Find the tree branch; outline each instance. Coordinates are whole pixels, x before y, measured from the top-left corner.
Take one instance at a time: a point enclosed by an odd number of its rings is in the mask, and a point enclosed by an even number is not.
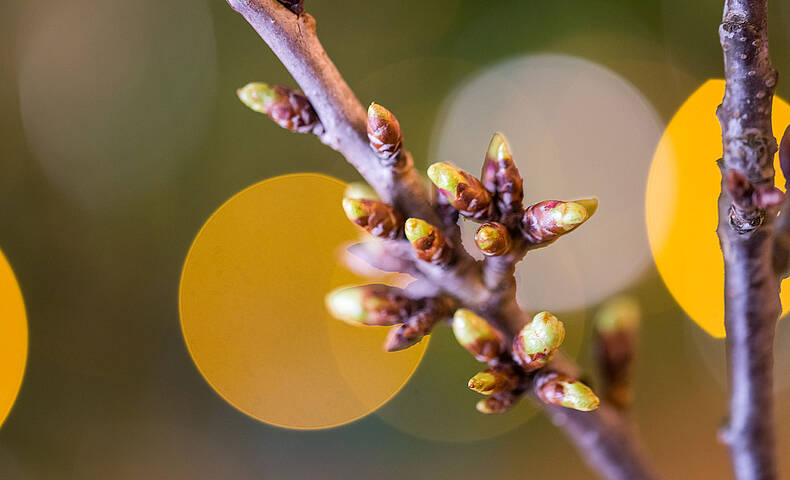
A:
[[[723,437],[730,447],[736,477],[740,480],[777,479],[774,432],[773,383],[773,341],[775,326],[781,311],[778,278],[772,265],[775,205],[755,201],[754,191],[772,188],[774,180],[773,157],[777,149],[771,126],[771,109],[777,74],[770,61],[768,52],[766,0],[727,0],[719,33],[724,56],[726,87],[724,99],[717,113],[722,128],[723,146],[722,175],[722,193],[719,199],[719,220],[718,233],[725,262],[725,316],[730,376],[730,420]]]

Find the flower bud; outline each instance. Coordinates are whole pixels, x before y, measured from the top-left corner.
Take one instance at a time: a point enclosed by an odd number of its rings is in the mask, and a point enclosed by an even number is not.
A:
[[[405,224],[405,234],[407,238],[412,244],[419,258],[424,261],[434,263],[441,264],[448,263],[450,251],[446,246],[446,241],[444,235],[436,228],[423,220],[414,218],[409,218]]]
[[[347,217],[354,223],[362,228],[372,235],[381,238],[393,239],[398,236],[402,223],[392,207],[379,201],[375,200],[348,198],[344,198],[342,204]]]
[[[532,320],[521,329],[513,341],[513,355],[516,361],[527,371],[532,371],[545,366],[564,340],[565,332],[563,323],[553,315],[547,312],[541,312],[534,316]]]
[[[483,219],[489,217],[493,214],[493,207],[491,195],[478,179],[448,163],[435,163],[428,168],[428,175],[431,180],[454,207],[463,215],[476,219]]]
[[[641,313],[639,305],[635,300],[629,297],[620,297],[609,301],[599,310],[595,318],[595,345],[594,352],[602,380],[604,397],[612,404],[621,409],[627,408],[632,401],[631,373],[637,341]]]
[[[535,245],[544,244],[555,240],[560,236],[571,231],[586,221],[590,215],[584,205],[580,202],[567,202],[552,200],[547,200],[528,207],[523,216],[523,228],[527,239]],[[589,204],[594,201],[597,206],[597,200],[584,200]]]
[[[552,372],[539,378],[536,383],[536,389],[538,397],[546,404],[558,405],[580,411],[591,411],[597,409],[600,403],[599,399],[589,387],[580,381]]]
[[[372,284],[360,286],[339,288],[329,293],[326,298],[326,307],[334,317],[353,325],[375,325],[382,326],[399,324],[407,319],[413,310],[413,301],[404,295],[400,289],[380,284]]]
[[[508,252],[511,246],[511,239],[506,227],[498,222],[489,222],[480,226],[475,235],[475,242],[478,248],[487,256],[499,256]]]
[[[343,195],[344,198],[356,199],[379,200],[379,197],[375,190],[365,183],[359,182],[351,182],[346,188]]]
[[[391,165],[395,163],[401,152],[403,139],[401,129],[399,123],[395,117],[390,111],[378,104],[372,103],[368,109],[367,128],[367,133],[371,147],[382,160],[387,164]]]
[[[504,136],[498,132],[493,135],[486,154],[481,179],[484,186],[487,190],[496,194],[496,202],[502,215],[506,218],[521,215],[523,198],[523,180],[514,162],[508,145]]]
[[[486,395],[491,395],[511,391],[518,387],[519,381],[519,377],[514,368],[508,365],[499,365],[487,369],[477,374],[470,379],[468,383],[468,387],[475,392]]]
[[[483,362],[491,361],[499,357],[504,351],[504,341],[502,335],[482,318],[477,315],[470,310],[466,309],[458,309],[454,315],[452,325],[453,331],[458,342],[474,356],[478,361]]]
[[[257,112],[266,114],[279,125],[288,130],[300,133],[311,133],[319,134],[323,133],[323,127],[318,116],[309,101],[301,92],[278,85],[271,85],[260,82],[252,82],[237,90],[237,94],[240,100],[251,109]]]
[[[476,405],[476,409],[480,412],[486,414],[499,414],[504,413],[512,408],[517,403],[521,396],[521,395],[511,391],[496,394],[479,401]]]

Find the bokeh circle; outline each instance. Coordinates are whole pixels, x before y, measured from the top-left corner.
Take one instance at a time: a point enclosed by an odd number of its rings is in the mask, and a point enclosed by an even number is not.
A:
[[[26,364],[28,347],[28,331],[26,315],[22,294],[13,272],[1,250],[0,253],[0,426],[4,422],[10,412],[19,392],[23,378]]]

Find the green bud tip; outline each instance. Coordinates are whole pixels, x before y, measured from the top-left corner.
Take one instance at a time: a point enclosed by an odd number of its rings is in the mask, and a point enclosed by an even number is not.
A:
[[[497,339],[497,334],[487,322],[470,310],[466,309],[458,309],[454,315],[452,325],[453,331],[459,343],[463,345],[469,345],[479,340],[488,338]]]
[[[427,172],[430,179],[438,188],[455,194],[457,185],[460,183],[465,183],[466,179],[461,175],[460,170],[451,164],[442,162],[433,164],[429,167]]]
[[[342,205],[344,210],[348,218],[353,221],[368,215],[368,211],[364,207],[362,200],[357,198],[343,198]]]
[[[346,188],[344,192],[344,198],[357,199],[380,200],[377,194],[371,187],[364,183],[358,182],[354,182],[349,184]]]
[[[560,202],[552,209],[551,213],[556,225],[566,231],[568,231],[583,223],[588,217],[587,211],[584,206],[579,203],[573,202]]]
[[[490,394],[496,385],[496,377],[492,374],[488,372],[480,372],[469,380],[468,385],[469,388],[474,391],[483,394]]]
[[[363,293],[361,287],[341,287],[330,292],[326,297],[326,306],[330,314],[336,318],[351,324],[360,324],[366,319],[366,312],[363,305]]]
[[[475,238],[475,242],[479,249],[485,253],[491,255],[500,255],[505,253],[510,247],[510,240],[507,231],[503,225],[495,223],[486,223],[481,226],[476,233]]]
[[[413,243],[432,234],[436,230],[433,226],[423,220],[414,218],[409,218],[405,224],[405,234],[408,240]]]
[[[630,297],[618,297],[607,302],[597,313],[595,319],[595,327],[598,332],[603,334],[612,333],[619,331],[632,331],[637,329],[640,322],[641,312],[639,304],[636,300]]]
[[[252,82],[237,90],[238,97],[246,106],[255,111],[261,113],[265,113],[269,106],[276,99],[276,91],[268,84],[260,82]]]
[[[368,109],[367,114],[369,118],[376,118],[381,119],[386,121],[394,115],[388,110],[384,107],[380,105],[375,103],[371,103]]]
[[[503,158],[507,157],[511,157],[510,149],[506,139],[502,133],[495,132],[489,144],[487,155],[488,158],[495,159]]]
[[[524,352],[529,355],[534,355],[539,353],[550,354],[557,350],[564,340],[565,334],[564,324],[553,315],[547,312],[541,312],[534,316],[532,321],[522,328],[517,340],[520,342]]]
[[[599,399],[589,387],[580,381],[566,382],[568,381],[558,381],[557,383],[563,390],[562,396],[559,405],[580,411],[591,411],[597,409],[600,403]]]
[[[581,205],[585,208],[587,220],[588,219],[593,216],[597,210],[599,202],[597,198],[591,198],[585,199],[576,200],[573,202]]]

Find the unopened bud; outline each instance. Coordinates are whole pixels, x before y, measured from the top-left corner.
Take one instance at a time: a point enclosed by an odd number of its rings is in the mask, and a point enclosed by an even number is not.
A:
[[[333,316],[350,324],[375,325],[382,326],[399,324],[407,319],[413,309],[412,300],[405,296],[400,289],[380,284],[372,284],[360,286],[339,288],[329,293],[326,298],[326,307]]]
[[[475,242],[477,246],[485,255],[492,256],[497,256],[505,254],[509,251],[511,244],[511,239],[506,227],[498,222],[489,222],[480,226],[475,236]]]
[[[410,218],[405,223],[405,234],[407,238],[412,244],[419,258],[424,261],[440,264],[446,263],[449,259],[449,250],[446,246],[446,241],[444,235],[436,228],[423,220],[414,218]]]
[[[480,412],[486,414],[499,414],[504,413],[512,408],[517,403],[521,396],[522,395],[512,392],[505,392],[493,395],[479,401],[476,405],[476,409]]]
[[[452,325],[453,331],[458,342],[474,356],[478,361],[487,362],[497,358],[504,352],[504,341],[502,335],[482,318],[470,310],[466,309],[458,309],[454,315]]]
[[[375,190],[365,183],[357,182],[351,182],[346,188],[343,195],[344,198],[356,199],[379,200],[379,197]]]
[[[480,372],[471,378],[468,383],[468,387],[475,392],[487,395],[491,395],[511,391],[518,387],[519,381],[519,377],[515,370],[512,366],[504,365],[492,367]]]
[[[480,180],[448,163],[435,163],[428,168],[428,176],[440,191],[460,213],[471,218],[480,219],[488,217],[492,215],[493,208],[491,195],[484,187]]]
[[[279,125],[288,130],[300,133],[311,133],[319,134],[323,133],[323,127],[315,111],[309,101],[301,92],[278,85],[271,85],[260,82],[252,82],[237,90],[238,97],[245,105],[257,112],[266,114]]]
[[[538,397],[545,403],[562,406],[568,408],[580,411],[591,411],[597,409],[600,403],[599,399],[595,394],[588,386],[581,382],[556,373],[550,373],[538,379],[536,387]]]
[[[619,408],[623,409],[629,406],[632,400],[631,371],[638,338],[637,333],[640,321],[641,313],[639,305],[635,299],[628,297],[620,297],[609,301],[599,310],[595,318],[595,355],[602,378],[604,396],[610,403]]]
[[[375,200],[348,198],[343,198],[343,208],[347,216],[351,221],[365,230],[372,235],[381,238],[393,239],[397,237],[402,223],[392,207],[379,201]]]
[[[587,210],[580,202],[566,202],[554,200],[549,200],[538,203],[527,208],[523,218],[523,229],[528,240],[537,245],[548,243],[569,232],[585,222],[589,217]]]
[[[481,179],[484,186],[488,191],[496,193],[496,201],[502,215],[506,218],[520,215],[523,208],[523,180],[513,160],[508,143],[503,135],[499,133],[495,133],[492,138],[485,157]]]
[[[513,354],[516,361],[527,371],[532,371],[544,367],[562,343],[565,336],[564,324],[553,315],[547,312],[541,312],[534,316],[532,320],[521,329],[513,342]]]
[[[393,114],[387,109],[378,104],[372,103],[368,109],[367,128],[367,133],[371,147],[382,160],[385,160],[385,164],[394,164],[401,152],[403,139],[401,129],[399,123]]]

